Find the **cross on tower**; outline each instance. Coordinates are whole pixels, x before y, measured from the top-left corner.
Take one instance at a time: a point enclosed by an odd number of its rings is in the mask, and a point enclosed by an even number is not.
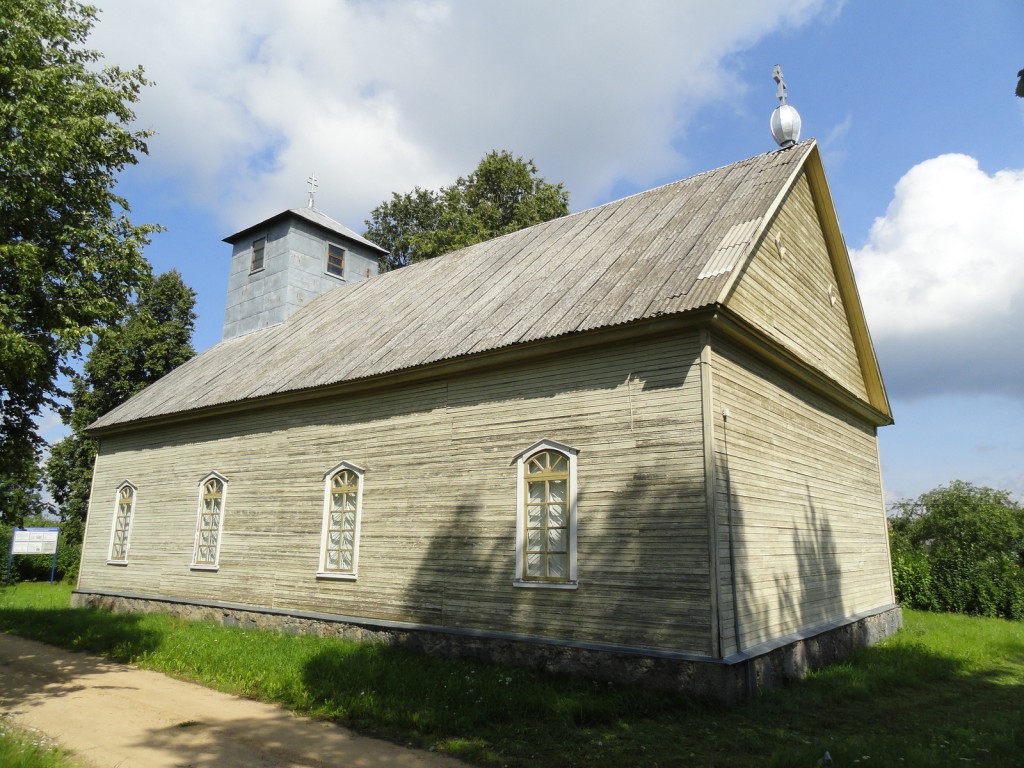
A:
[[[787,87],[783,79],[782,69],[780,65],[775,65],[773,71],[773,79],[778,83],[777,96],[780,104],[786,104],[787,94],[786,96]]]
[[[314,208],[314,204],[315,192],[318,185],[314,172],[308,177],[307,182],[309,186],[308,199],[307,207]]]

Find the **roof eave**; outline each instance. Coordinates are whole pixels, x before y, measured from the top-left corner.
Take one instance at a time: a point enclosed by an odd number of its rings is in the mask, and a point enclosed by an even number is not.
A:
[[[229,244],[233,244],[248,237],[252,234],[271,225],[290,218],[303,222],[329,233],[332,238],[341,238],[375,250],[381,254],[389,254],[387,250],[369,240],[359,237],[354,237],[346,233],[330,227],[325,226],[310,219],[299,216],[291,209],[280,212],[266,219],[254,224],[226,237],[222,241]]]

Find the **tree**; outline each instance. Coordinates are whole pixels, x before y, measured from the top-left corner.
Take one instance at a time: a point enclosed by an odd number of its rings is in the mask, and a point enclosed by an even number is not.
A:
[[[76,572],[89,501],[97,444],[84,431],[95,420],[192,357],[194,352],[191,342],[195,318],[195,292],[185,284],[176,269],[152,279],[144,289],[122,323],[99,330],[80,374],[72,376],[70,404],[61,410],[62,418],[73,432],[53,445],[46,466],[47,485],[59,507],[62,531],[59,563],[64,574]]]
[[[894,577],[898,599],[909,607],[1020,619],[1024,619],[1024,510],[1007,492],[956,481],[921,495],[918,499],[899,502],[893,507],[894,515],[890,522]]]
[[[532,160],[524,160],[506,151],[490,151],[472,173],[437,191],[425,190],[419,187],[406,194],[392,193],[392,198],[373,208],[364,236],[391,252],[381,263],[381,270],[392,269],[433,257],[568,214],[568,193],[562,184],[552,184],[537,176],[537,168]]]
[[[98,66],[102,55],[82,47],[95,20],[95,10],[72,0],[4,0],[0,5],[0,519],[17,521],[37,507],[38,456],[42,443],[34,425],[44,406],[54,406],[60,393],[57,380],[94,329],[123,317],[131,296],[150,272],[141,251],[156,226],[134,226],[128,218],[129,204],[114,192],[115,175],[145,152],[147,132],[128,129],[135,116],[131,107],[146,83],[142,71]]]

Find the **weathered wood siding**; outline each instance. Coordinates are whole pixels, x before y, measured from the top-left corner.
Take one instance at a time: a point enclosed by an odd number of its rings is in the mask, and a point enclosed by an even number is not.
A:
[[[373,393],[356,394],[106,437],[101,442],[79,588],[197,598],[363,617],[706,653],[712,650],[706,499],[704,495],[699,356],[696,333],[575,352],[515,367],[505,367]],[[579,588],[575,591],[513,588],[516,515],[515,455],[543,437],[579,448]],[[323,473],[344,459],[365,469],[358,581],[317,581],[323,498]],[[219,572],[190,571],[199,479],[215,470],[228,480]],[[105,564],[116,487],[127,478],[139,488],[127,567]]]
[[[868,400],[864,379],[847,316],[847,308],[839,294],[839,285],[827,248],[805,171],[796,180],[778,214],[727,301],[726,306],[770,336],[774,340],[860,398]],[[784,252],[780,252],[776,239],[780,237]]]
[[[732,345],[718,341],[714,343],[713,361],[716,479],[723,646],[726,655],[793,632],[894,603],[875,430]]]

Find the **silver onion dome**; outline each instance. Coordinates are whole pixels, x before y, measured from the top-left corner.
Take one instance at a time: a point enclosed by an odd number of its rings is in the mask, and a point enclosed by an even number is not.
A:
[[[796,109],[786,103],[787,95],[787,87],[784,81],[780,65],[775,65],[773,72],[773,78],[778,85],[777,94],[780,104],[771,114],[770,125],[772,136],[780,147],[785,148],[793,145],[799,140],[801,128],[801,118]]]

